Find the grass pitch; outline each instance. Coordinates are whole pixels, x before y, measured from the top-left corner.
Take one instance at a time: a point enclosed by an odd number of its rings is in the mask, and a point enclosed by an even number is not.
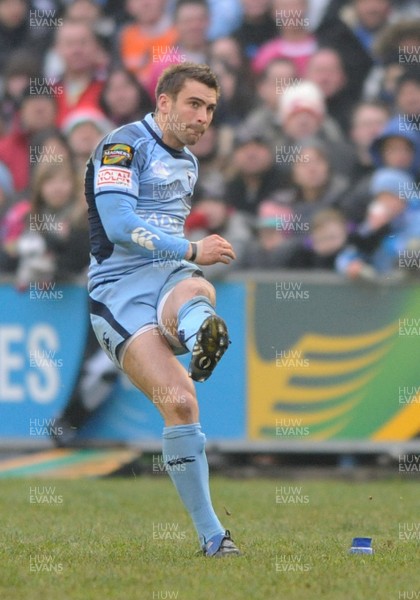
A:
[[[194,530],[168,478],[156,477],[140,477],[129,479],[55,481],[3,480],[1,484],[0,511],[2,526],[0,550],[0,598],[7,600],[197,600],[273,600],[279,598],[289,600],[396,600],[420,598],[420,490],[418,482],[397,480],[366,483],[346,483],[333,481],[235,480],[216,477],[212,480],[213,501],[219,515],[244,553],[242,557],[214,560],[195,555],[198,545]],[[374,556],[349,555],[348,550],[354,536],[373,537]]]

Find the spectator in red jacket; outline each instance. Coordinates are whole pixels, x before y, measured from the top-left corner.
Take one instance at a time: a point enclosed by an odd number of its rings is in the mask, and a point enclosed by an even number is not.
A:
[[[56,120],[57,109],[55,97],[48,88],[42,87],[43,93],[37,94],[36,86],[29,86],[23,96],[18,114],[11,131],[0,139],[0,162],[7,166],[12,175],[14,187],[17,192],[25,191],[29,184],[31,162],[30,158],[31,152],[31,145],[33,136],[43,130],[53,127]]]
[[[98,53],[99,49],[97,41],[91,27],[84,21],[64,21],[63,25],[57,30],[56,45],[56,50],[64,65],[64,71],[60,81],[56,84],[58,109],[58,125],[61,125],[64,120],[73,111],[86,107],[99,109],[100,96],[103,86],[103,81],[99,81],[95,74],[98,62]]]

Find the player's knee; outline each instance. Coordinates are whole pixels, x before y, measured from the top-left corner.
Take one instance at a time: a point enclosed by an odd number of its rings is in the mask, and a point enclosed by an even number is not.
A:
[[[214,286],[209,282],[203,278],[192,278],[185,281],[185,286],[189,298],[193,298],[195,296],[204,296],[208,297],[211,303],[215,305],[216,298],[216,294]]]
[[[182,389],[174,400],[170,408],[173,417],[174,417],[179,421],[186,423],[196,422],[198,418],[198,403],[195,394],[186,389]]]
[[[205,289],[206,291],[202,295],[205,295],[208,297],[212,305],[216,305],[216,292],[214,286],[210,283],[209,282],[205,282],[206,284]],[[201,295],[201,294],[200,293],[196,295]]]

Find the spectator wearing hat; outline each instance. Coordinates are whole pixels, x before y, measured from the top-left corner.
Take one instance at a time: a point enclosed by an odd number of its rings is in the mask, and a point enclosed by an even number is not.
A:
[[[113,125],[105,116],[102,112],[94,108],[83,108],[73,112],[63,121],[61,129],[68,141],[70,149],[74,158],[75,167],[80,177],[84,178],[86,163],[92,152],[102,138],[106,135],[113,129]]]
[[[234,141],[233,163],[234,175],[227,183],[226,196],[229,205],[247,214],[251,218],[256,215],[259,203],[277,189],[285,186],[282,175],[276,166],[274,155],[269,145],[264,138],[252,132],[243,129],[238,132]]]
[[[275,140],[279,135],[280,128],[279,105],[280,98],[287,88],[293,85],[297,85],[300,80],[297,76],[297,72],[294,63],[290,59],[278,58],[271,61],[256,79],[257,105],[249,114],[244,122],[243,127],[257,135],[261,135],[269,141],[275,150]]]
[[[56,100],[51,90],[46,88],[41,91],[46,93],[36,94],[31,85],[25,91],[21,100],[20,107],[15,121],[10,132],[0,138],[0,162],[7,166],[12,175],[14,187],[18,193],[27,190],[29,184],[31,161],[31,148],[33,137],[42,130],[53,127],[56,123],[57,107]]]
[[[345,141],[338,125],[327,115],[324,97],[318,86],[308,81],[304,81],[298,85],[289,87],[280,98],[279,113],[281,128],[275,139],[276,161],[288,172],[294,161],[293,155],[299,153],[303,142],[308,139],[316,139],[327,144],[330,150],[332,169],[346,176],[350,173],[352,167],[353,155],[350,145]]]
[[[381,168],[376,171],[371,179],[370,188],[371,199],[367,209],[367,214],[365,220],[349,238],[349,245],[337,258],[336,265],[338,270],[349,277],[354,278],[370,276],[374,273],[386,273],[397,267],[399,254],[408,249],[414,242],[418,242],[420,235],[420,213],[418,193],[414,179],[406,171],[390,168]]]
[[[276,201],[275,199],[267,198],[261,202],[258,208],[256,222],[257,237],[247,245],[243,254],[237,262],[235,269],[267,269],[265,270],[284,268],[288,266],[296,248],[296,243],[292,238],[292,234],[290,228],[286,225],[292,222],[293,214],[291,208]]]
[[[420,135],[411,121],[404,116],[399,115],[388,121],[381,133],[373,141],[370,148],[370,152],[373,164],[376,169],[384,167],[403,170],[418,179],[420,168]],[[371,183],[371,175],[369,174],[358,182],[356,186],[350,190],[347,196],[343,200],[342,206],[350,220],[359,223],[364,219],[369,198],[369,191]]]
[[[420,171],[420,133],[416,128],[416,123],[412,121],[404,115],[399,115],[389,121],[381,133],[373,142],[371,148],[371,152],[376,168],[385,166],[405,170],[417,177]]]

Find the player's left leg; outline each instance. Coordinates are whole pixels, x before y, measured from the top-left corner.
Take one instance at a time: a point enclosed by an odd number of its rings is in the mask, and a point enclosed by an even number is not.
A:
[[[167,342],[157,329],[151,329],[134,338],[127,348],[123,358],[123,369],[133,383],[149,397],[162,414],[165,422],[162,452],[167,470],[184,504],[191,516],[198,532],[202,546],[205,555],[219,557],[240,554],[228,532],[224,530],[214,511],[210,496],[208,466],[205,450],[205,435],[201,432],[198,407],[194,385],[183,367],[175,357]]]
[[[171,337],[179,340],[192,354],[189,370],[190,377],[199,382],[205,381],[210,375],[228,347],[229,341],[228,332],[224,320],[215,313],[216,292],[213,286],[202,277],[192,277],[177,282],[164,299],[159,315],[159,322],[165,333],[169,333]]]
[[[189,374],[195,381],[204,381],[209,377],[221,357],[227,348],[229,342],[226,324],[215,312],[216,295],[214,287],[202,277],[193,276],[180,281],[164,293],[158,307],[158,319],[161,330],[165,331],[165,336],[174,347],[180,343],[192,352],[192,356],[189,368]],[[204,553],[208,556],[221,556],[239,553],[231,539],[228,531],[221,540],[220,535],[207,539],[204,548]],[[205,449],[203,445],[203,457],[206,464]],[[206,477],[208,486],[208,467],[206,467]]]

